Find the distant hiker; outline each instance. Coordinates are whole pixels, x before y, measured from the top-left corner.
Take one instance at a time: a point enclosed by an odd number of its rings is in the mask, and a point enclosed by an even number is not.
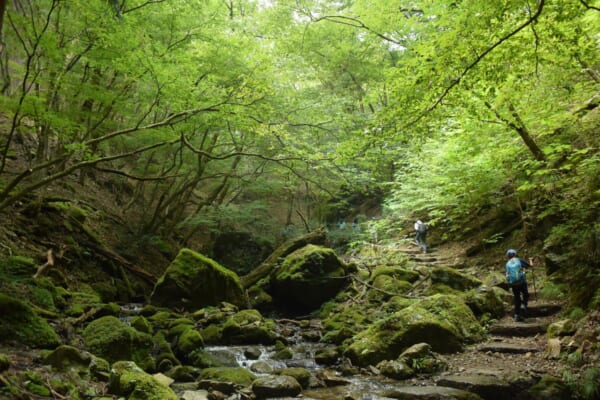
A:
[[[514,297],[514,317],[515,321],[523,321],[523,314],[526,312],[529,298],[529,294],[527,286],[526,276],[524,269],[534,268],[531,257],[528,262],[518,257],[517,256],[517,251],[513,249],[509,249],[506,254],[508,260],[505,266],[505,272],[507,283],[512,290]]]
[[[414,224],[414,229],[416,233],[415,238],[415,244],[418,246],[422,247],[424,255],[427,251],[426,236],[428,229],[427,225],[420,220],[417,220]]]
[[[341,230],[345,229],[346,225],[346,222],[342,219],[340,219],[338,223],[338,228]]]

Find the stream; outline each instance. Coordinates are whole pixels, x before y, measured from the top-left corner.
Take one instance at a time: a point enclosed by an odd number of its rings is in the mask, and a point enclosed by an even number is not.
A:
[[[383,398],[379,393],[384,390],[398,388],[399,382],[366,371],[356,374],[343,374],[338,371],[344,368],[323,366],[316,363],[315,354],[319,351],[334,345],[319,343],[320,333],[320,322],[314,319],[308,323],[287,319],[283,320],[275,320],[279,334],[286,339],[287,345],[292,351],[293,355],[291,359],[276,359],[275,355],[277,351],[274,346],[260,345],[229,345],[205,346],[204,350],[223,362],[226,367],[242,367],[249,370],[256,376],[270,375],[274,371],[286,368],[303,368],[310,372],[315,384],[301,392],[304,399],[326,400],[337,400],[347,398],[355,400],[374,400]],[[128,304],[122,306],[121,320],[129,323],[130,319],[142,310],[144,304]]]

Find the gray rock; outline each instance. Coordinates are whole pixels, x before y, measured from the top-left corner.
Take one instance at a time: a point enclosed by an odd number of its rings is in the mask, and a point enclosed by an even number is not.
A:
[[[257,378],[252,384],[252,390],[258,399],[263,399],[276,397],[277,398],[289,396],[292,397],[296,396],[301,393],[302,388],[296,379],[290,376],[281,375],[279,376],[269,376]]]

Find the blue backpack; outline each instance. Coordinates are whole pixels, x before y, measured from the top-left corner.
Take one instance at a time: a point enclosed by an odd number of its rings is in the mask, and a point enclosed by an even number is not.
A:
[[[517,286],[525,282],[525,274],[524,274],[520,259],[516,257],[512,257],[506,264],[505,268],[506,272],[506,276],[507,282],[509,286]]]

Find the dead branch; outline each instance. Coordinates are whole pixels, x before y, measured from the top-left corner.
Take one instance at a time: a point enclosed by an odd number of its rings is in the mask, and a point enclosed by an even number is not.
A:
[[[33,279],[37,279],[40,276],[49,268],[55,265],[56,259],[61,259],[66,251],[66,245],[62,244],[60,248],[55,257],[54,252],[51,248],[47,252],[47,261],[43,264],[39,266],[36,272],[33,276]]]

